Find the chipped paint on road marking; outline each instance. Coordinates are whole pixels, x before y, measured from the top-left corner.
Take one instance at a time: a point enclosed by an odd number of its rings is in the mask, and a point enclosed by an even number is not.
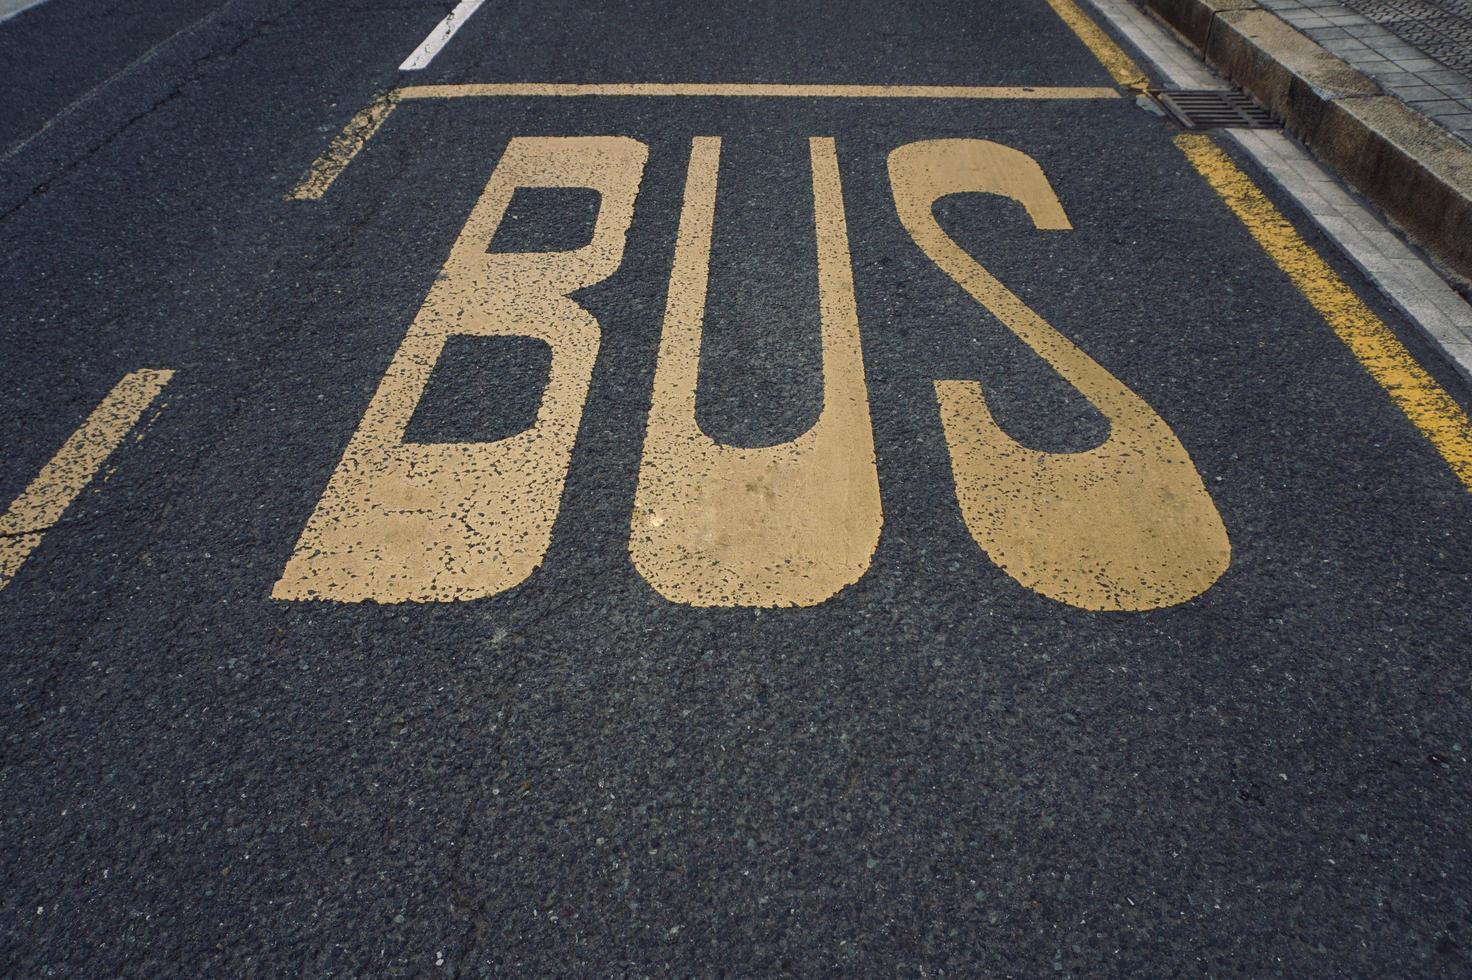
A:
[[[4,589],[40,542],[45,532],[55,524],[79,494],[93,480],[107,458],[114,452],[173,376],[170,370],[143,369],[126,374],[68,439],[0,518],[0,589]]]

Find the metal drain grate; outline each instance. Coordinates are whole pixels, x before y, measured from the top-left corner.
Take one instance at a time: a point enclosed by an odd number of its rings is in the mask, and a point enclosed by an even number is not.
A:
[[[1280,124],[1273,116],[1244,93],[1233,90],[1159,90],[1151,93],[1178,123],[1189,129],[1230,128],[1277,128]]]

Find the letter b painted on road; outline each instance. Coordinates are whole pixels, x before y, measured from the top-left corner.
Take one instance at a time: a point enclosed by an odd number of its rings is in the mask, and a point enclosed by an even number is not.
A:
[[[522,582],[540,564],[550,540],[599,345],[600,327],[593,315],[567,295],[610,276],[619,266],[647,156],[646,145],[623,137],[557,137],[512,139],[385,375],[272,593],[275,598],[389,602],[465,600],[493,595]],[[448,337],[454,335],[531,337],[548,343],[552,353],[549,377],[534,424],[522,432],[494,442],[407,445],[403,436]],[[584,187],[600,192],[600,206],[591,240],[576,250],[539,253],[487,253],[517,187]]]

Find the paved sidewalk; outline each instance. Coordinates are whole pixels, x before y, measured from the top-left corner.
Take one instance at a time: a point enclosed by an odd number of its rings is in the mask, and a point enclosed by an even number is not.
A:
[[[1333,53],[1374,78],[1383,88],[1446,127],[1464,141],[1472,145],[1472,0],[1259,0],[1263,4]]]

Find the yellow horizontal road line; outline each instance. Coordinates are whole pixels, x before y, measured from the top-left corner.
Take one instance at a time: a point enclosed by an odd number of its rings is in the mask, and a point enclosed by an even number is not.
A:
[[[1453,398],[1427,373],[1386,325],[1354,293],[1303,239],[1253,182],[1205,134],[1177,134],[1174,141],[1262,247],[1324,319],[1372,377],[1435,448],[1463,484],[1472,491],[1472,422]]]
[[[1119,91],[1105,87],[963,86],[913,85],[854,85],[731,83],[482,83],[474,84],[410,86],[388,91],[355,115],[312,166],[306,177],[286,196],[288,200],[318,200],[380,127],[400,101],[476,97],[671,97],[818,98],[982,100],[1090,100],[1119,98]]]
[[[1101,87],[964,86],[916,85],[861,85],[734,83],[477,83],[467,84],[409,86],[397,90],[398,97],[405,99],[476,97],[782,97],[820,98],[1005,100],[1090,99],[1117,99],[1120,95],[1116,89]]]
[[[172,377],[172,370],[139,370],[125,375],[51,459],[0,518],[0,590],[7,585],[43,537],[44,532],[54,525],[135,425]]]

